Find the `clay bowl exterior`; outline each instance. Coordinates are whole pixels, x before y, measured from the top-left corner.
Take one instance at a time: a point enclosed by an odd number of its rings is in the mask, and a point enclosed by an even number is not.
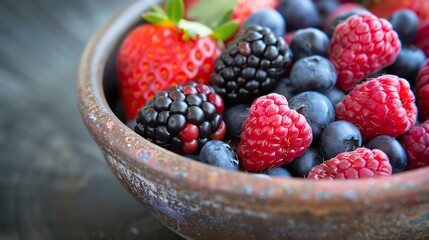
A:
[[[140,22],[141,13],[148,9],[149,3],[145,1],[136,1],[118,12],[93,36],[86,49],[81,60],[77,86],[77,102],[83,120],[90,134],[98,145],[111,169],[131,195],[167,226],[186,238],[195,239],[401,239],[429,239],[429,173],[427,168],[397,174],[389,178],[341,181],[311,181],[303,179],[284,179],[244,173],[231,172],[206,165],[183,157],[161,148],[142,138],[124,124],[112,110],[110,100],[116,91],[114,61],[117,48],[125,33]]]

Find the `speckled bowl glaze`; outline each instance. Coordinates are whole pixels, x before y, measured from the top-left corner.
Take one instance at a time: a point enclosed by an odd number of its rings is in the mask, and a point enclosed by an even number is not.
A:
[[[84,122],[90,134],[99,146],[109,166],[130,194],[160,220],[164,224],[185,238],[194,239],[401,239],[429,239],[429,172],[427,168],[397,174],[389,178],[341,181],[311,181],[303,179],[284,179],[243,173],[230,172],[203,164],[180,156],[157,146],[137,135],[132,129],[128,128],[112,110],[115,106],[110,99],[117,98],[115,70],[115,59],[117,48],[125,33],[141,21],[140,14],[148,9],[149,3],[145,1],[136,1],[122,9],[115,15],[93,36],[86,49],[81,60],[77,86],[77,103]]]

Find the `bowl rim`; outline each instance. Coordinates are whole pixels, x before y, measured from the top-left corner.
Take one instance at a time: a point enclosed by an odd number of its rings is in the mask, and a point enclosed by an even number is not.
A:
[[[393,200],[402,197],[401,206],[414,202],[429,203],[429,180],[428,167],[397,173],[387,178],[373,178],[354,180],[339,180],[331,181],[327,180],[311,181],[307,179],[272,177],[242,172],[233,172],[204,164],[166,150],[141,137],[117,118],[109,106],[104,95],[102,85],[104,68],[111,53],[120,42],[122,36],[128,28],[137,23],[138,17],[141,13],[149,8],[149,1],[135,1],[118,10],[114,15],[97,30],[88,43],[81,57],[76,88],[76,98],[80,114],[87,129],[92,137],[102,149],[112,154],[135,171],[140,173],[149,169],[174,181],[184,181],[192,191],[206,189],[223,194],[262,197],[266,200],[281,201],[288,201],[295,200],[311,204],[314,199],[325,203],[332,202],[331,208],[340,202],[351,201],[363,203],[370,193],[372,203],[376,202],[383,205],[387,198]],[[241,191],[240,184],[253,187],[251,191]],[[168,164],[160,164],[160,157],[163,162],[168,161]],[[269,194],[261,195],[264,191]]]

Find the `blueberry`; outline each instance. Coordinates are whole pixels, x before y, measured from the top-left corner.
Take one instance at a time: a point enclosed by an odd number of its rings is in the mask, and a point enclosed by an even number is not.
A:
[[[367,148],[372,149],[378,149],[382,151],[387,155],[392,166],[392,172],[395,173],[401,172],[405,170],[407,163],[407,158],[406,153],[402,145],[394,138],[390,136],[386,135],[380,135],[370,139],[366,145]]]
[[[334,66],[331,61],[323,57],[316,55],[306,57],[298,60],[293,66],[290,73],[290,85],[296,94],[297,93],[308,91],[312,91],[325,92],[333,88],[337,80],[337,72]]]
[[[319,0],[315,3],[321,19],[322,24],[331,14],[334,11],[340,6],[340,2],[337,0]]]
[[[223,116],[223,119],[226,125],[227,131],[227,135],[231,140],[239,142],[240,138],[240,134],[241,136],[243,122],[245,121],[249,114],[250,104],[237,104],[225,109]]]
[[[199,160],[204,163],[214,166],[222,168],[227,170],[238,171],[238,160],[237,156],[234,152],[229,145],[219,140],[211,140],[204,145],[201,150],[199,156]]]
[[[253,25],[259,25],[271,29],[274,34],[279,37],[283,37],[285,34],[286,28],[286,24],[284,19],[280,13],[274,9],[263,9],[258,11],[257,11],[249,16],[245,22],[243,24],[243,28],[244,26]]]
[[[323,93],[326,97],[327,95],[328,99],[330,99],[334,107],[341,101],[342,101],[345,95],[345,92],[341,89],[335,86],[333,88]]]
[[[413,43],[417,32],[419,21],[419,19],[417,15],[412,11],[408,9],[401,9],[396,11],[392,14],[388,20],[392,24],[392,28],[396,31],[400,40],[403,45],[408,45]]]
[[[296,31],[291,40],[290,44],[290,48],[293,54],[293,60],[296,61],[299,59],[313,55],[326,56],[329,46],[329,39],[327,35],[319,29],[313,28],[307,28],[301,29]]]
[[[277,10],[278,10],[285,20],[287,24],[288,31],[292,31],[304,28],[311,27],[316,27],[320,25],[320,17],[316,7],[312,0],[280,0],[277,6]]]
[[[338,14],[328,25],[328,26],[325,32],[329,38],[331,38],[337,25],[344,21],[349,17],[363,12],[368,12],[368,10],[364,9],[355,9],[357,10],[348,11]]]
[[[309,173],[312,169],[313,167],[322,163],[323,163],[323,158],[320,153],[318,149],[314,147],[311,147],[307,149],[307,150],[304,154],[299,157],[295,159],[289,164],[286,166],[290,173],[295,177],[307,177]]]
[[[290,85],[290,80],[287,78],[281,78],[283,79],[279,79],[276,83],[276,87],[272,90],[273,93],[277,93],[286,97],[288,100],[294,96],[292,88]]]
[[[266,172],[267,175],[272,176],[276,176],[288,178],[292,177],[291,173],[289,171],[282,167],[275,167],[268,169]]]
[[[319,141],[319,146],[320,152],[325,159],[330,159],[336,156],[337,154],[348,151],[352,151],[362,146],[362,137],[360,132],[358,128],[350,122],[342,120],[332,122],[326,126],[321,135]]]
[[[387,68],[387,71],[391,74],[407,79],[411,84],[415,83],[419,69],[421,65],[426,59],[425,53],[420,49],[412,45],[407,46],[403,46],[400,51],[394,63]]]
[[[334,120],[334,108],[330,100],[326,96],[321,93],[312,91],[306,91],[292,97],[289,101],[289,108],[293,109],[304,116],[312,129],[313,141],[319,138],[322,131],[326,126]]]

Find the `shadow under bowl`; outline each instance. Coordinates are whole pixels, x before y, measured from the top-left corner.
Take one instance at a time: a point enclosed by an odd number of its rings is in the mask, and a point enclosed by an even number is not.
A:
[[[141,13],[149,9],[149,1],[136,1],[124,7],[97,31],[87,46],[81,60],[77,85],[77,102],[83,120],[91,136],[99,146],[110,168],[130,194],[164,224],[185,238],[198,239],[393,239],[429,239],[429,180],[428,167],[397,174],[389,178],[337,181],[311,181],[304,179],[285,179],[238,172],[231,172],[191,160],[164,149],[142,138],[124,124],[120,113],[112,110],[116,108],[118,98],[115,62],[118,46],[127,32],[138,24],[142,24]]]

